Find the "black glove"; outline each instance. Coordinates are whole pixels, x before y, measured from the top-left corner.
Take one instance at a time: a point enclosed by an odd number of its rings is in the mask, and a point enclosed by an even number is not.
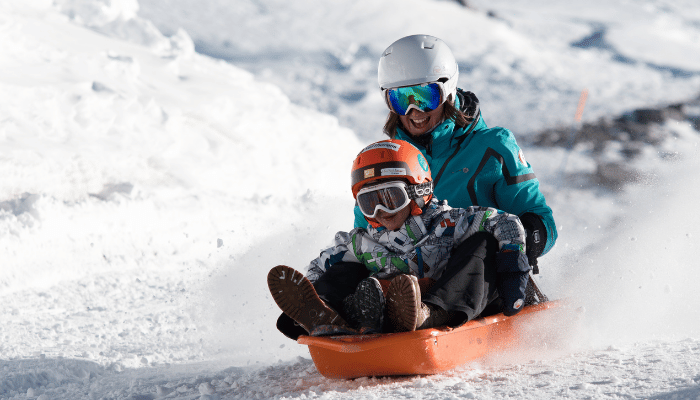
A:
[[[533,274],[539,274],[537,259],[545,249],[547,234],[546,228],[541,218],[536,214],[528,212],[519,217],[526,231],[526,252],[529,264],[533,267]]]
[[[498,273],[498,278],[497,282],[499,295],[503,301],[503,313],[507,316],[511,316],[516,314],[521,311],[524,305],[530,268],[526,255],[518,251],[509,251],[496,253],[496,269]]]

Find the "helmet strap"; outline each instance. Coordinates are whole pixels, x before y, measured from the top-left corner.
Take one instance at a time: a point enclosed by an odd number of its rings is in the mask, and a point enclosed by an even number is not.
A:
[[[380,228],[382,225],[376,220],[372,218],[366,218],[367,222],[373,227],[376,229]]]

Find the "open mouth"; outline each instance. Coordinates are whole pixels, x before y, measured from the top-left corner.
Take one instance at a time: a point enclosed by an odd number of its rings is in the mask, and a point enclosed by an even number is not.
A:
[[[425,117],[423,118],[419,118],[415,119],[411,118],[409,120],[412,126],[416,128],[417,129],[422,129],[429,125],[428,124],[430,119],[430,117]]]

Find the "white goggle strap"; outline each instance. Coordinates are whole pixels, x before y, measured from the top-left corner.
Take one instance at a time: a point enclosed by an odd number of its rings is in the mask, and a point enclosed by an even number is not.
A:
[[[432,180],[429,182],[425,182],[421,184],[413,185],[409,185],[406,190],[407,190],[407,194],[410,199],[414,200],[432,194],[433,188]]]

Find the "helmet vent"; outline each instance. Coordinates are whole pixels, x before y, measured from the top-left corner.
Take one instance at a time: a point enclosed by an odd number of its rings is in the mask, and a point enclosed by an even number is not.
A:
[[[427,43],[424,41],[423,43],[422,41],[422,46],[420,46],[424,49],[433,49],[434,47],[434,43]]]

